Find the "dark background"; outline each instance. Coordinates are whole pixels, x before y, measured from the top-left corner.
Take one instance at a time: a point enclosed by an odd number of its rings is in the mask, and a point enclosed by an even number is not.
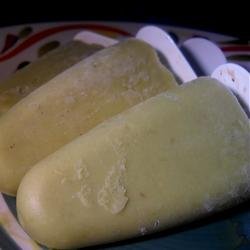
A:
[[[47,1],[35,0],[27,2],[22,1],[18,3],[4,0],[0,5],[0,26],[4,26],[27,23],[38,22],[56,21],[79,20],[99,20],[120,21],[143,22],[158,24],[163,24],[188,27],[221,33],[236,36],[246,40],[250,40],[250,16],[247,1],[226,1],[228,2],[202,0],[198,2],[177,0],[159,1],[155,0],[147,1],[130,1],[126,0],[112,1],[100,1],[96,0],[80,1],[71,0],[63,1]]]

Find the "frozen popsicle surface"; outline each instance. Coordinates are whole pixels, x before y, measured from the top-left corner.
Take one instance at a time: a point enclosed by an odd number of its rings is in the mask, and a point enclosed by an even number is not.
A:
[[[72,41],[65,45],[63,45],[56,49],[43,56],[29,65],[13,74],[11,77],[5,80],[0,83],[0,115],[6,112],[15,104],[34,90],[71,66],[86,57],[101,49],[101,46],[92,45],[88,45],[78,41]]]
[[[0,118],[0,130],[5,132],[0,134],[0,191],[10,194],[15,194],[22,177],[31,166],[66,143],[84,133],[106,119],[148,98],[175,86],[176,83],[172,75],[159,61],[155,51],[152,47],[141,41],[132,39],[125,41],[118,45],[100,51],[80,62],[48,82],[23,99]]]
[[[183,87],[173,89],[153,97],[106,121],[79,138],[66,145],[40,162],[25,175],[19,187],[17,195],[17,209],[20,222],[33,239],[47,246],[60,249],[81,247],[124,239],[153,232],[183,223],[238,203],[243,199],[249,197],[250,185],[250,129],[248,120],[234,96],[216,80],[201,78]]]

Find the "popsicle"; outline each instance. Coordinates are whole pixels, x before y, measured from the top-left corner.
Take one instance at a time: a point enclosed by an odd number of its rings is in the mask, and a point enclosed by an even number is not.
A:
[[[142,235],[171,227],[210,214],[237,203],[250,196],[250,129],[247,117],[234,96],[216,80],[209,78],[200,78],[182,87],[169,90],[149,99],[102,123],[87,133],[74,140],[38,163],[25,175],[19,187],[17,195],[17,210],[20,223],[32,238],[48,247],[61,249],[82,247],[109,242]]]
[[[10,109],[13,105],[26,96],[34,90],[43,84],[74,64],[80,61],[84,58],[101,49],[101,46],[93,45],[88,45],[78,41],[72,41],[67,44],[63,45],[56,49],[46,54],[39,59],[24,68],[19,70],[15,73],[9,78],[5,80],[0,83],[0,115],[1,115]]]
[[[23,176],[30,167],[43,158],[78,136],[85,133],[99,123],[112,116],[144,100],[177,85],[172,75],[160,62],[155,51],[150,45],[135,39],[130,39],[112,47],[100,51],[80,62],[54,78],[24,98],[0,118],[0,131],[4,131],[0,136],[0,191],[9,194],[15,195],[18,186]]]

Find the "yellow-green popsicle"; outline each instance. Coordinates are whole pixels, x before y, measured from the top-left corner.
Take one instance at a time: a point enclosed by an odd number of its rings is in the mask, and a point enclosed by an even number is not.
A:
[[[12,75],[7,79],[1,82],[0,83],[0,116],[6,112],[15,104],[34,90],[71,66],[97,51],[101,49],[101,47],[96,45],[88,45],[78,41],[72,41],[67,44],[63,45],[52,51],[43,56],[24,68],[19,70]]]
[[[9,194],[15,195],[19,184],[23,176],[29,168],[37,162],[73,139],[86,132],[104,120],[146,99],[177,85],[171,73],[160,63],[156,53],[150,45],[135,39],[130,39],[110,48],[104,49],[76,64],[33,92],[14,106],[4,115],[0,119],[0,131],[5,131],[0,134],[0,191]]]
[[[21,183],[17,195],[17,208],[19,220],[26,231],[35,240],[49,247],[62,249],[82,247],[115,241],[157,231],[192,220],[237,203],[249,196],[250,186],[250,129],[248,119],[233,95],[215,80],[202,77],[183,87],[173,89],[149,99],[108,120],[66,145],[37,164],[26,174]]]

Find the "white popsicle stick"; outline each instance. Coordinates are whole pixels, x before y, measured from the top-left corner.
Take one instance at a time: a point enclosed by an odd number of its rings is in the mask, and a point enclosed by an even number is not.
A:
[[[190,65],[177,46],[170,36],[163,30],[155,26],[145,26],[138,31],[136,35],[136,38],[140,39],[148,43],[156,49],[162,53],[167,60],[171,69],[174,73],[182,82],[183,83],[190,81],[197,78],[197,77]]]
[[[119,42],[119,41],[102,35],[89,31],[84,31],[77,33],[73,39],[74,40],[76,40],[84,42],[88,44],[94,44],[101,45],[104,47],[108,47],[113,45]]]
[[[199,75],[211,75],[214,70],[219,66],[223,64],[227,63],[226,57],[219,47],[214,43],[206,39],[202,38],[192,38],[183,42],[182,46],[181,44],[181,49],[188,60],[193,63],[193,68],[197,67],[197,68]]]
[[[250,111],[250,76],[249,72],[242,67],[236,64],[231,63],[228,63],[221,65],[215,69],[211,75],[213,77],[217,79],[223,83],[224,85],[228,87],[239,96],[244,101],[245,105],[248,109],[249,113]]]

